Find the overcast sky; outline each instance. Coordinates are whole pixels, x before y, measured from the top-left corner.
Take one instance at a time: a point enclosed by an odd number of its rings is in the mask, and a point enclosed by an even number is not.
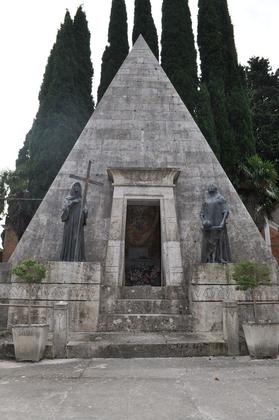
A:
[[[7,168],[13,168],[18,151],[24,141],[26,134],[30,129],[38,108],[38,95],[48,56],[56,37],[57,31],[64,18],[65,11],[67,7],[73,17],[78,6],[82,4],[87,16],[91,38],[92,59],[95,72],[93,87],[94,100],[100,77],[101,56],[107,41],[107,35],[111,4],[111,0],[1,0],[1,13],[2,17],[0,28],[1,50],[0,82],[1,102],[1,139],[0,170]],[[230,12],[235,31],[235,37],[239,60],[244,65],[252,55],[263,56],[269,59],[274,70],[279,67],[279,50],[278,46],[279,32],[279,0],[228,0]],[[161,30],[161,0],[151,0],[153,16],[160,36]],[[126,0],[129,19],[129,28],[130,46],[133,21],[133,10],[134,0]],[[197,6],[198,0],[189,0],[192,15],[193,27],[195,34],[197,25]]]

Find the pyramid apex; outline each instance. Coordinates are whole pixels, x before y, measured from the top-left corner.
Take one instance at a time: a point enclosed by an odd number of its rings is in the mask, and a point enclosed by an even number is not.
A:
[[[154,58],[154,62],[158,62],[158,61],[147,42],[142,34],[140,34],[137,39],[133,46],[132,51],[131,49],[130,54],[133,53],[133,54],[136,53],[136,55],[147,55]]]
[[[137,39],[135,43],[134,44],[133,49],[147,49],[151,51],[150,47],[149,46],[144,38],[142,34],[140,34]]]

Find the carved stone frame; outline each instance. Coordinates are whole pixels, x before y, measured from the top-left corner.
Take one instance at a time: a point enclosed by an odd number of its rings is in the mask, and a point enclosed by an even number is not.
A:
[[[132,168],[109,168],[108,174],[114,188],[112,206],[108,245],[107,250],[105,270],[105,284],[116,287],[124,285],[125,251],[125,237],[127,206],[130,201],[139,203],[139,204],[155,202],[160,202],[162,268],[164,283],[165,286],[178,286],[182,284],[183,280],[183,270],[176,212],[174,191],[175,185],[180,173],[179,169],[171,168],[150,169]]]

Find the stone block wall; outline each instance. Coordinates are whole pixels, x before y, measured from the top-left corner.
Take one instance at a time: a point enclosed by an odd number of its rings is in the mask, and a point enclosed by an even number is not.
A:
[[[193,317],[193,325],[194,331],[201,332],[212,332],[223,333],[223,301],[237,301],[239,310],[239,321],[240,325],[245,321],[252,320],[252,300],[249,291],[245,292],[237,290],[232,275],[234,264],[201,264],[194,269],[190,288],[191,304],[191,309]],[[279,321],[279,287],[277,283],[267,286],[263,286],[258,289],[258,308],[259,318],[265,320]]]
[[[101,272],[100,264],[96,263],[76,262],[46,262],[47,274],[41,285],[32,285],[32,304],[46,306],[50,308],[32,309],[32,322],[48,322],[52,331],[53,328],[53,307],[54,303],[65,302],[69,304],[69,321],[68,323],[70,331],[76,331],[83,332],[95,330],[98,321]],[[0,283],[0,295],[6,301],[13,303],[27,303],[28,297],[28,285],[20,282],[16,276],[11,276],[11,283]],[[8,314],[8,325],[10,326],[16,323],[25,323],[27,320],[27,308],[10,307]]]
[[[11,268],[10,264],[6,263],[0,263],[0,303],[7,303],[7,299],[5,299],[5,295],[1,294],[1,289],[6,286],[7,288],[9,281],[10,283],[10,268]],[[5,330],[7,326],[8,314],[8,307],[0,305],[0,331]]]

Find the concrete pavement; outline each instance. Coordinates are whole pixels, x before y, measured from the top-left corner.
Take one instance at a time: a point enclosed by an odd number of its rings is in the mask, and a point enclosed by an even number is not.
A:
[[[279,420],[279,359],[273,360],[252,361],[247,356],[234,359],[226,357],[212,358],[204,357],[200,358],[136,359],[44,360],[37,364],[19,363],[12,361],[0,361],[0,420],[23,420],[75,419],[114,420],[251,420]]]

